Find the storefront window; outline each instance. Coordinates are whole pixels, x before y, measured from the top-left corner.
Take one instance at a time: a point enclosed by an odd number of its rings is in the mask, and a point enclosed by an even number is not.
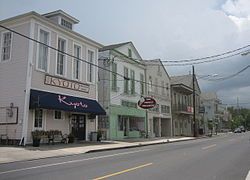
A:
[[[36,109],[35,112],[35,118],[34,127],[37,128],[42,128],[42,124],[43,114],[43,110],[41,109]]]
[[[118,116],[118,129],[119,131],[123,131],[124,129],[124,120],[122,116]]]
[[[59,120],[63,119],[62,118],[62,112],[60,111],[55,111],[55,112],[54,116],[55,114],[54,119]]]

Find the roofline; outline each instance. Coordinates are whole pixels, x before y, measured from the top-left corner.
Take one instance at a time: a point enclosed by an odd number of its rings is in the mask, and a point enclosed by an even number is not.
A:
[[[61,13],[62,14],[73,21],[75,23],[79,23],[80,21],[67,13],[60,9],[52,12],[51,12],[43,14],[41,15],[47,17],[52,17],[50,16],[56,15]]]
[[[103,47],[104,45],[101,44],[95,41],[80,34],[76,32],[69,29],[63,28],[58,24],[55,23],[51,20],[45,17],[34,11],[32,11],[27,13],[26,13],[12,17],[5,19],[0,21],[1,24],[5,23],[19,19],[24,18],[30,16],[31,16],[30,18],[37,18],[40,20],[46,22],[44,23],[48,23],[55,28],[57,28],[62,31],[73,34],[74,36],[78,36],[80,38],[84,39],[84,41],[97,47],[98,49]]]
[[[118,48],[124,45],[130,43],[130,41],[127,42],[124,42],[124,43],[116,43],[116,44],[110,44],[103,47],[102,49],[100,49],[100,52],[107,51],[107,50],[114,50],[115,48]],[[111,46],[118,46],[114,48],[111,48]],[[110,48],[107,48],[107,47],[110,47]],[[106,48],[106,49],[105,49]],[[103,50],[104,49],[104,50]]]
[[[111,44],[103,47],[104,48],[109,46],[113,46],[118,45],[117,47],[113,48],[109,48],[104,50],[100,50],[100,52],[102,52],[108,50],[115,50],[115,49],[125,45],[128,44],[132,44],[132,45],[140,59],[142,62],[143,59],[138,51],[134,45],[132,41],[127,41],[127,42],[115,44]]]
[[[146,64],[150,61],[156,62],[160,62],[160,63],[164,70],[170,81],[171,79],[166,69],[161,60],[162,59],[154,59],[152,60],[143,60]]]
[[[105,51],[110,51],[112,54],[112,51],[116,53],[121,54],[123,57],[133,61],[134,62],[135,62],[139,65],[145,66],[144,62],[143,64],[144,61],[136,61],[132,58],[131,58],[119,51],[114,49],[110,49],[112,50],[107,50]]]
[[[201,89],[200,89],[198,81],[196,75],[195,76],[195,80],[197,83],[198,90],[201,92]],[[185,75],[173,76],[169,78],[171,78],[175,77],[188,76],[192,76],[192,74],[187,74],[189,75]],[[178,81],[177,80],[177,82],[178,82]]]

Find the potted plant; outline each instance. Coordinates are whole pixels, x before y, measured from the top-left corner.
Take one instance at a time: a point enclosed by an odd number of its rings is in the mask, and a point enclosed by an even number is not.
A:
[[[35,147],[39,147],[40,145],[41,136],[43,136],[44,132],[45,131],[40,130],[36,130],[31,132],[33,141],[33,146]]]
[[[70,133],[68,136],[68,143],[73,143],[75,138],[73,134],[74,133]]]

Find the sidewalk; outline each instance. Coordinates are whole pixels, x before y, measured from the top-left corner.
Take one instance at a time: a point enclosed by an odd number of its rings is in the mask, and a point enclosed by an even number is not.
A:
[[[75,144],[66,144],[46,145],[42,145],[39,147],[34,147],[30,146],[24,147],[0,146],[0,163],[6,163],[20,161],[39,159],[43,158],[56,157],[74,155],[85,153],[101,151],[117,149],[128,148],[151,145],[156,144],[168,143],[182,141],[193,140],[197,138],[191,137],[178,137],[174,138],[142,139],[135,139],[131,140],[129,139],[125,141],[113,141],[91,142],[87,142]]]

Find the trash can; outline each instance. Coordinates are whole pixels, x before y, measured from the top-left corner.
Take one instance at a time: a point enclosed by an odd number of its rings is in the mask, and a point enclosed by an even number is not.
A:
[[[91,132],[90,137],[90,141],[97,141],[97,132]]]

